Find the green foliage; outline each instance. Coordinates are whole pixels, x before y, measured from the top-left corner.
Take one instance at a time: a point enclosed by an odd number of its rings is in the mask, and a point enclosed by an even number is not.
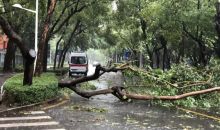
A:
[[[40,102],[49,99],[53,98],[57,96],[59,92],[58,85],[58,81],[54,74],[50,73],[45,73],[40,76],[42,77],[34,77],[33,80],[33,84],[30,86],[23,86],[22,84],[23,76],[22,74],[18,74],[7,80],[5,84],[4,89],[6,90],[6,94],[9,101],[9,103],[15,103],[19,105],[23,105]]]
[[[15,72],[23,72],[24,70],[23,65],[17,65],[15,68]]]
[[[66,99],[70,99],[70,96],[74,93],[71,89],[67,88],[63,88],[60,90],[60,94],[63,95],[64,98]]]
[[[81,85],[81,89],[86,90],[96,90],[96,86],[88,82],[83,83]]]
[[[212,65],[210,65],[210,68],[196,68],[185,64],[175,65],[168,71],[163,71],[159,69],[152,70],[150,69],[146,71],[142,70],[131,71],[129,70],[124,72],[125,80],[126,90],[131,93],[142,94],[156,96],[172,96],[179,95],[190,92],[195,91],[202,90],[214,87],[220,85],[220,68],[217,61],[213,59]],[[177,106],[196,107],[218,107],[220,104],[220,92],[214,92],[213,93],[205,94],[189,97],[182,99],[174,101],[152,101],[153,104],[160,104],[166,106],[172,106],[179,105]]]

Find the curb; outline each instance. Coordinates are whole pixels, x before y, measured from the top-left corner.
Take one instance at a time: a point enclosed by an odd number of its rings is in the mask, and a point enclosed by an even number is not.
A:
[[[59,96],[61,97],[58,97],[51,99],[41,102],[27,105],[23,106],[22,106],[11,108],[5,109],[7,110],[0,111],[0,114],[9,112],[17,110],[29,109],[33,107],[34,107],[48,103],[48,104],[53,103],[59,100],[60,99],[64,100],[63,99],[63,96]]]

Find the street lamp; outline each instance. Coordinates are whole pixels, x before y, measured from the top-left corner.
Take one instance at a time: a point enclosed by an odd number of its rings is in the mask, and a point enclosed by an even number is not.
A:
[[[19,4],[16,4],[12,5],[13,7],[22,9],[33,13],[36,13],[36,11],[25,8],[24,8]]]
[[[13,7],[25,10],[30,12],[35,13],[35,48],[36,58],[34,64],[34,70],[35,72],[36,62],[37,57],[38,45],[37,47],[38,43],[38,0],[36,0],[36,10],[33,10],[22,7],[20,4],[16,4],[12,5]]]

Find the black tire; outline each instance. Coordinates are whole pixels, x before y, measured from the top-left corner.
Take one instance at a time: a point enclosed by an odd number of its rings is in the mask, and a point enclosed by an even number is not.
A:
[[[85,75],[83,76],[87,76],[87,72],[83,74]]]
[[[70,71],[69,73],[69,77],[72,77],[72,73]]]

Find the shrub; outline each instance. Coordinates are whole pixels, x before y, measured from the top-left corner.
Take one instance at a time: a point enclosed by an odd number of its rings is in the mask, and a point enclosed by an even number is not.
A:
[[[59,93],[58,85],[58,81],[54,74],[50,73],[45,73],[40,76],[42,77],[34,77],[33,80],[33,84],[30,86],[24,86],[22,85],[23,79],[23,74],[18,74],[7,80],[5,84],[4,88],[6,91],[6,96],[8,100],[9,103],[13,104],[15,103],[19,105],[23,105],[40,102],[52,98],[56,97]]]
[[[48,69],[47,72],[53,72],[54,73],[58,76],[62,76],[68,73],[69,69],[68,67],[63,67],[65,68],[56,68],[56,70],[53,70],[53,68]]]
[[[18,72],[23,72],[24,70],[23,65],[16,65],[16,66],[14,71],[20,73]]]
[[[80,84],[81,85],[81,89],[86,90],[96,90],[96,86],[90,82],[87,82]]]

